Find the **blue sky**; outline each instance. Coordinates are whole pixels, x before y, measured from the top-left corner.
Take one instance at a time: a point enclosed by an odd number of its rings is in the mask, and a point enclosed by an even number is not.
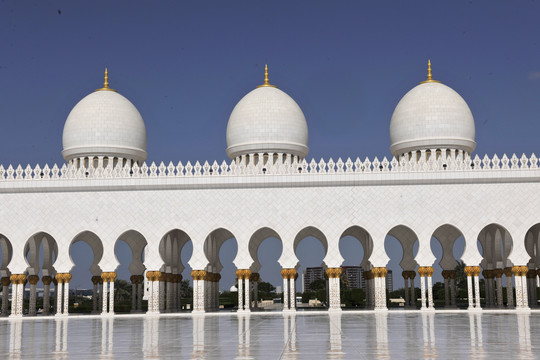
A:
[[[132,101],[142,114],[147,127],[149,161],[225,160],[225,130],[232,108],[244,95],[262,82],[264,64],[269,63],[271,81],[294,98],[305,113],[309,128],[310,158],[390,156],[388,128],[393,110],[400,98],[425,77],[427,58],[432,60],[434,77],[453,88],[468,102],[476,121],[477,154],[538,153],[538,137],[540,126],[540,3],[532,1],[369,1],[271,1],[113,1],[74,2],[70,1],[2,1],[0,5],[0,116],[2,127],[0,164],[62,163],[62,129],[69,111],[81,98],[101,86],[104,67],[108,66],[111,86]],[[323,255],[315,239],[307,239],[300,245],[299,258],[309,266],[319,265]],[[262,277],[279,284],[278,256],[269,255]],[[234,258],[235,243],[231,241],[223,246],[222,262]],[[83,257],[76,269],[80,284],[88,283]],[[281,244],[268,242],[269,254],[279,253]],[[129,260],[129,252],[119,244],[119,259]],[[400,261],[400,249],[389,264],[391,269]],[[119,271],[121,276],[129,264],[123,263]],[[234,267],[226,267],[223,272],[233,273]],[[224,275],[224,283],[233,279]]]

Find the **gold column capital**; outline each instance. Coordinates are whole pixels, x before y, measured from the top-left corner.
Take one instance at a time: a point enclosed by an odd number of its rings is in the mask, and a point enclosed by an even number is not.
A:
[[[10,277],[11,282],[14,284],[24,284],[26,280],[26,275],[24,274],[12,274]]]
[[[285,268],[281,270],[281,274],[284,279],[296,279],[297,275],[297,273],[296,269],[292,268]]]
[[[341,276],[342,272],[342,268],[340,267],[338,268],[327,268],[325,272],[329,279],[330,278],[338,278]]]
[[[529,269],[526,274],[527,278],[531,279],[535,279],[537,277],[537,273],[536,269]]]
[[[507,267],[503,269],[503,272],[505,276],[510,277],[511,277],[513,273],[512,268],[513,267]]]
[[[3,277],[0,279],[2,286],[9,286],[11,282],[10,277]]]
[[[114,282],[117,276],[116,272],[102,272],[101,277],[103,281],[107,281]]]
[[[102,282],[102,280],[101,276],[92,276],[91,280],[94,285],[98,285],[97,284]]]
[[[512,272],[517,276],[526,276],[526,273],[527,275],[529,269],[528,268],[527,266],[513,266],[512,268]]]
[[[503,269],[493,269],[495,270],[491,270],[493,271],[493,275],[497,278],[502,278],[503,273],[504,273]]]
[[[28,281],[31,285],[35,285],[37,284],[39,280],[39,276],[37,275],[31,275],[29,276],[28,277]]]
[[[376,277],[384,277],[387,275],[388,271],[386,267],[375,267],[371,270],[375,278]]]
[[[250,281],[254,282],[258,282],[260,279],[260,274],[258,273],[252,273],[250,279]]]
[[[147,279],[150,281],[158,281],[161,275],[161,272],[159,271],[147,271],[146,274]]]
[[[481,268],[478,266],[465,266],[464,271],[467,276],[476,276],[480,275],[481,272]]]

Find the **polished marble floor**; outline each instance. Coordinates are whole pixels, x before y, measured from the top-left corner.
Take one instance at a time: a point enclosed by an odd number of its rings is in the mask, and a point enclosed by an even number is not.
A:
[[[168,315],[155,317],[122,315],[106,318],[87,316],[72,316],[63,319],[47,318],[3,319],[0,323],[0,359],[249,359],[490,359],[540,359],[540,313],[499,313],[485,311],[477,315],[464,312],[444,312],[430,313],[391,311],[386,314],[376,314],[372,312],[344,312],[338,315],[319,312],[299,312],[295,315],[284,315],[280,313],[256,313],[249,315],[221,314],[197,316],[185,315]]]

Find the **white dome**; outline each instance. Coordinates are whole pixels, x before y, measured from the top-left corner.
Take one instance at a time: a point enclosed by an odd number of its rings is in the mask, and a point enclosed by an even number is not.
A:
[[[227,146],[226,153],[232,159],[245,154],[264,153],[283,153],[290,154],[305,158],[308,153],[308,130],[306,120],[302,111],[296,102],[284,92],[270,85],[264,85],[255,89],[242,98],[234,108],[229,119],[226,135]]]
[[[470,154],[475,148],[475,125],[473,116],[467,104],[459,94],[446,85],[431,80],[420,84],[409,91],[400,101],[396,107],[391,118],[390,131],[391,151],[396,157],[412,151],[427,149],[453,149],[462,150]]]
[[[63,148],[62,155],[67,162],[75,158],[101,156],[118,157],[143,162],[146,158],[147,136],[144,122],[140,114],[133,104],[123,96],[115,91],[108,89],[108,83],[105,88],[95,91],[84,98],[72,109],[65,123],[63,134]]]

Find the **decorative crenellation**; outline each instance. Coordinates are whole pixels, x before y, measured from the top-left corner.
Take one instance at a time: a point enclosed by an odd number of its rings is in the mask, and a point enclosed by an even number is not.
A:
[[[93,179],[127,178],[180,177],[207,176],[234,176],[316,174],[416,172],[477,171],[502,170],[516,170],[539,169],[539,162],[534,153],[528,158],[524,153],[519,159],[515,153],[509,158],[505,153],[500,159],[497,155],[471,158],[467,153],[457,157],[454,150],[444,150],[434,149],[434,155],[423,150],[423,156],[408,158],[404,157],[389,159],[385,157],[380,161],[376,156],[372,161],[368,158],[362,161],[359,157],[354,161],[349,158],[344,162],[340,157],[336,162],[331,158],[326,161],[322,159],[317,162],[314,158],[310,162],[280,153],[265,153],[245,155],[244,161],[216,162],[210,163],[206,161],[202,164],[198,161],[193,164],[189,161],[185,164],[179,161],[176,165],[171,162],[167,165],[162,162],[158,164],[152,162],[152,164],[121,161],[116,158],[99,156],[88,162],[88,168],[83,161],[78,167],[74,162],[60,166],[54,163],[53,167],[36,165],[33,169],[29,164],[24,168],[20,165],[14,167],[10,165],[6,168],[0,164],[0,181],[7,180]]]
[[[326,274],[328,277],[329,278],[340,278],[342,273],[342,269],[340,268],[327,268],[326,270]]]

